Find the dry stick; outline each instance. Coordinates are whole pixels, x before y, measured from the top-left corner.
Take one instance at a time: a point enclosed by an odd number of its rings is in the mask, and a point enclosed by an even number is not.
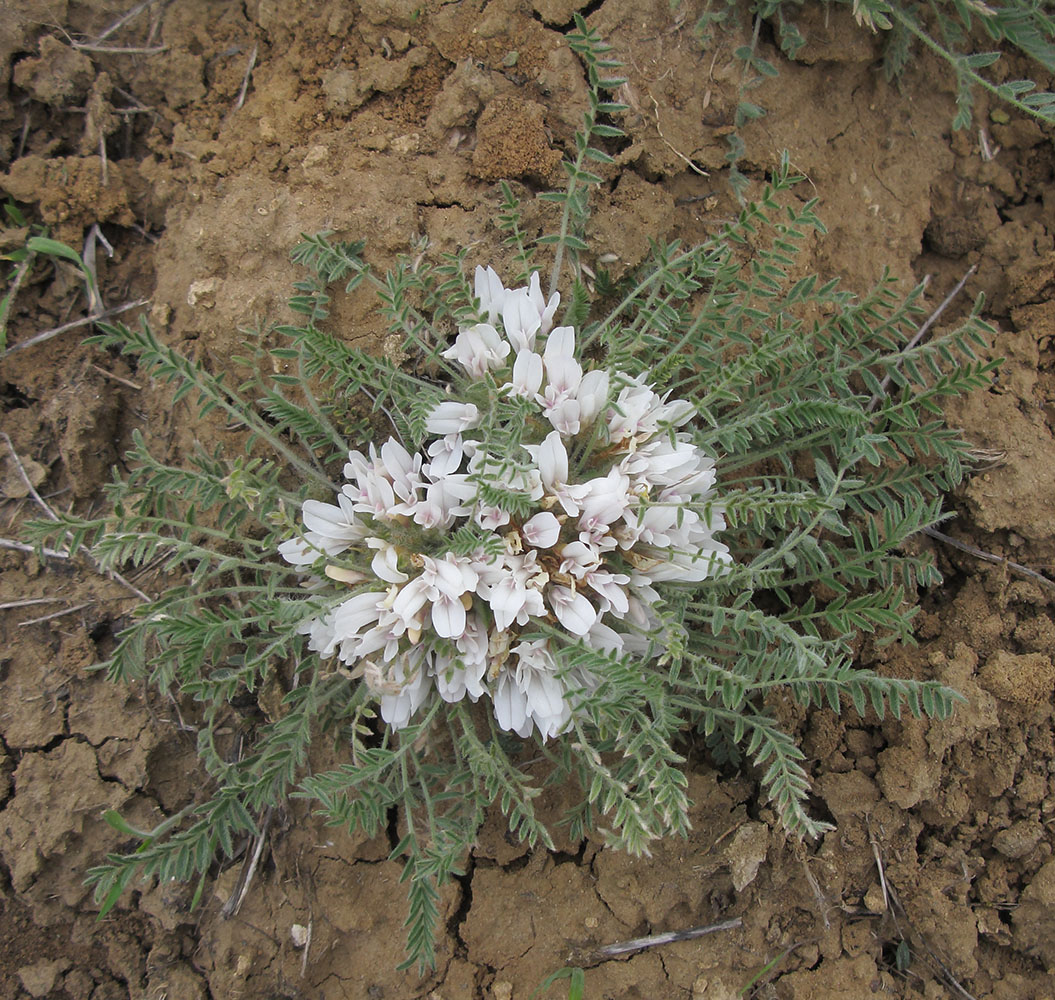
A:
[[[15,159],[21,159],[25,150],[25,145],[28,137],[30,124],[30,119],[28,111],[24,118],[23,126],[21,131]]]
[[[19,457],[8,435],[0,430],[0,436],[5,442],[22,480],[32,498],[44,511],[50,520],[57,522],[60,520],[53,510],[39,494],[31,482]],[[144,601],[150,602],[151,598],[117,572],[113,570],[104,570],[92,556],[88,553],[87,558],[95,570],[123,586]],[[51,550],[43,549],[44,554],[48,555]],[[31,547],[27,546],[28,551],[37,551]],[[71,558],[70,554],[66,553],[63,558]]]
[[[970,544],[958,540],[932,527],[922,528],[923,533],[954,548],[988,562],[1004,566],[1008,569],[1026,576],[1048,588],[1055,589],[1055,581],[1046,577],[1039,572],[1005,557],[990,553]]]
[[[76,50],[109,54],[157,54],[168,50],[169,45],[151,46],[131,46],[127,47],[117,46],[108,46],[74,41],[70,45]]]
[[[712,933],[735,929],[742,925],[742,918],[737,918],[720,923],[643,937],[598,948],[594,953],[597,957],[608,958],[634,951],[666,944],[699,938]]]
[[[9,324],[8,318],[19,290],[34,259],[35,255],[31,251],[19,265],[8,291],[7,300],[7,309],[5,315],[0,316],[0,344],[6,344],[6,335]]]
[[[313,914],[312,916],[309,903],[309,920],[307,925],[305,942],[302,957],[300,976],[302,979],[305,977],[308,963],[308,958],[312,940],[313,928]]]
[[[702,177],[710,177],[709,172],[703,170],[699,167],[687,156],[675,147],[665,136],[660,126],[659,109],[659,104],[649,90],[648,95],[654,105],[655,125],[657,132],[662,140],[672,152],[684,162],[693,172]]]
[[[96,260],[96,248],[99,243],[105,248],[108,257],[113,258],[113,248],[103,235],[96,222],[91,227],[85,240],[82,256],[82,260],[89,279],[86,284],[89,303],[88,312],[89,316],[95,316],[105,311],[105,305],[101,297]],[[103,170],[102,174],[103,186],[108,186],[108,171],[105,147],[105,137],[102,137],[100,145]]]
[[[98,372],[106,377],[118,382],[134,390],[142,391],[142,386],[107,370],[96,364],[92,363],[91,367]]]
[[[234,106],[234,110],[241,109],[244,103],[246,97],[251,75],[256,63],[258,52],[258,44],[255,44],[250,55],[246,71],[238,97]]]
[[[68,331],[92,323],[102,321],[126,311],[146,305],[151,301],[148,299],[140,299],[120,306],[114,307],[96,315],[91,315],[62,325],[34,336],[9,348],[1,357],[5,357],[9,355],[36,345]]]
[[[56,550],[45,547],[40,549],[31,545],[4,538],[0,538],[0,548],[29,553],[34,553],[41,552],[46,558],[67,559],[71,558],[69,553]]]
[[[250,861],[239,880],[239,886],[237,890],[222,908],[221,914],[224,919],[229,919],[237,914],[246,896],[260,860],[267,837],[273,813],[273,807],[269,806],[265,812],[257,842]]]
[[[97,44],[103,41],[125,24],[133,19],[144,10],[153,5],[157,0],[142,0],[142,2],[121,16],[100,33],[92,42]]]
[[[8,602],[0,603],[0,610],[8,610],[23,607],[55,602],[64,599],[57,597],[45,597],[43,598],[37,598],[17,600]]]
[[[108,160],[106,150],[106,139],[105,135],[100,135],[99,144],[99,154],[101,162],[101,181],[102,187],[107,188],[109,185],[109,177]]]
[[[47,615],[32,619],[23,621],[18,623],[20,627],[36,624],[74,613],[92,605],[95,602],[89,601],[75,606],[57,611]]]

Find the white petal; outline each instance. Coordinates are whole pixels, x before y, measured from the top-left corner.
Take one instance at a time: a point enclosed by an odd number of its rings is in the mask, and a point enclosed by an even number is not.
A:
[[[578,389],[577,398],[580,405],[580,418],[582,425],[588,426],[596,418],[607,399],[609,384],[609,376],[607,372],[602,370],[592,370],[583,376]]]
[[[441,435],[455,434],[477,426],[480,421],[480,414],[478,408],[473,404],[448,400],[440,403],[435,407],[426,422],[426,429],[430,434]]]
[[[524,350],[518,353],[513,365],[512,380],[510,387],[513,395],[531,398],[539,391],[542,383],[544,366],[542,357],[535,352]]]
[[[568,476],[568,457],[566,449],[559,432],[554,430],[547,436],[539,447],[536,459],[543,484],[547,489],[552,491],[554,487],[565,484]]]
[[[432,612],[432,621],[437,634],[443,638],[458,638],[465,632],[466,618],[466,611],[459,598],[442,595],[439,599],[433,603]]]
[[[518,289],[507,293],[502,311],[503,324],[506,336],[516,351],[533,350],[536,336],[541,326],[541,316],[531,301],[527,289]]]
[[[480,301],[481,309],[488,315],[488,322],[493,324],[500,315],[506,292],[498,275],[490,265],[486,269],[477,265],[474,276],[474,294]]]
[[[492,697],[495,718],[501,728],[507,731],[520,731],[527,719],[527,698],[514,682],[509,671],[503,671],[500,675]]]

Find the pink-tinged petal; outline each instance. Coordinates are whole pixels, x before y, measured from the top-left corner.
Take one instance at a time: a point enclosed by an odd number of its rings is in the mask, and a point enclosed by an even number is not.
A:
[[[607,602],[611,611],[618,617],[623,617],[629,609],[629,602],[627,594],[624,588],[630,578],[625,574],[613,574],[607,571],[595,571],[587,574],[585,578],[587,584]]]
[[[562,395],[555,405],[546,407],[545,415],[557,432],[564,437],[572,437],[580,432],[581,427],[580,412],[580,404],[576,399]]]
[[[509,513],[498,507],[490,507],[482,506],[477,508],[474,514],[474,519],[478,525],[488,531],[492,531],[509,523],[510,519]]]
[[[555,545],[559,538],[561,526],[556,516],[549,512],[540,512],[523,524],[521,531],[521,535],[524,541],[536,548],[547,549]]]
[[[562,561],[559,568],[560,573],[572,575],[580,579],[586,573],[600,564],[600,556],[595,549],[580,540],[568,543],[561,550]]]
[[[481,323],[461,330],[451,347],[444,351],[442,356],[456,361],[464,367],[470,376],[481,379],[488,370],[503,367],[505,357],[510,353],[510,346],[490,323]]]
[[[492,589],[486,599],[492,610],[494,618],[495,629],[499,632],[503,632],[509,628],[524,605],[528,591],[511,576],[507,576]]]
[[[591,603],[582,595],[562,586],[552,586],[547,593],[551,607],[558,620],[568,631],[577,636],[585,635],[597,621],[598,613]]]
[[[431,461],[426,468],[421,469],[434,481],[458,472],[464,457],[464,446],[460,434],[450,434],[438,439],[430,444],[428,451]]]

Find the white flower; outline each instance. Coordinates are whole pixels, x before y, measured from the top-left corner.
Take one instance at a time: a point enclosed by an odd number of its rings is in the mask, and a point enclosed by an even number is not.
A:
[[[567,587],[561,586],[551,586],[546,593],[551,608],[559,621],[572,635],[583,636],[591,629],[598,619],[597,611],[583,595]]]
[[[482,378],[487,371],[501,368],[506,357],[510,351],[510,344],[502,339],[497,330],[489,323],[481,323],[461,330],[453,346],[443,353],[443,357],[455,360],[465,368],[468,374],[476,378]]]
[[[544,334],[550,333],[553,323],[553,319],[560,302],[560,295],[555,291],[548,301],[544,300],[538,273],[534,271],[530,277],[528,292],[530,298],[540,317],[540,331]]]
[[[593,370],[584,374],[578,388],[577,397],[580,411],[579,415],[582,427],[589,427],[600,413],[602,408],[606,402],[609,388],[609,374],[602,370]]]
[[[437,439],[429,446],[428,451],[431,460],[427,467],[422,468],[432,480],[437,480],[454,473],[460,469],[465,453],[464,443],[460,434],[454,433]]]
[[[386,693],[381,697],[380,706],[382,718],[394,728],[401,729],[409,725],[411,717],[424,702],[431,686],[423,654],[420,649],[415,649],[395,662],[388,679],[397,689],[397,693]]]
[[[683,427],[696,413],[691,403],[657,394],[644,376],[597,369],[584,372],[572,326],[553,326],[560,296],[544,299],[537,273],[524,288],[506,289],[492,268],[476,268],[474,289],[482,321],[462,327],[442,355],[464,371],[477,405],[459,397],[459,385],[427,415],[422,452],[412,453],[395,439],[350,452],[335,505],[308,499],[301,510],[303,530],[279,546],[280,555],[303,572],[322,564],[325,573],[307,584],[313,591],[357,588],[299,626],[310,650],[324,659],[335,655],[379,698],[383,720],[402,729],[431,697],[450,703],[488,698],[501,729],[546,740],[569,730],[580,693],[596,690],[602,680],[581,664],[569,669],[559,638],[531,638],[555,621],[569,638],[612,656],[654,656],[675,639],[656,611],[663,598],[656,585],[695,583],[722,573],[732,557],[716,536],[726,524],[713,494],[717,470]]]
[[[549,512],[543,512],[535,515],[524,524],[521,530],[521,536],[526,542],[536,548],[547,549],[555,545],[559,537],[561,525],[556,516]]]
[[[554,430],[537,446],[527,445],[523,446],[535,461],[545,492],[555,497],[567,514],[571,516],[577,515],[580,509],[579,502],[590,492],[587,484],[569,485],[567,481],[569,474],[569,458],[559,431]]]
[[[564,686],[557,676],[557,666],[551,653],[548,639],[520,643],[511,650],[518,658],[515,676],[516,687],[524,694],[526,717],[533,722],[543,740],[557,735],[567,727],[571,717],[571,708],[566,699]]]
[[[395,547],[383,539],[377,538],[367,538],[366,543],[371,549],[375,549],[376,553],[371,562],[371,569],[378,578],[389,583],[402,583],[407,581],[410,576],[398,569],[398,553]]]
[[[478,408],[473,404],[448,400],[440,403],[433,409],[426,422],[426,429],[430,434],[439,435],[458,434],[479,425],[481,417]]]
[[[510,395],[529,399],[533,399],[541,388],[544,371],[544,364],[542,356],[532,351],[524,350],[517,354],[512,371],[512,382],[504,384],[503,389],[508,390]]]
[[[498,274],[490,267],[484,268],[478,265],[475,270],[474,280],[474,294],[480,301],[481,308],[488,318],[488,323],[493,325],[501,314],[506,292]]]

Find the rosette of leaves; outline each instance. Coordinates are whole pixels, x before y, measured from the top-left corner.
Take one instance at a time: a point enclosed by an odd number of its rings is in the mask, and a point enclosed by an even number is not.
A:
[[[562,640],[560,670],[587,672],[595,683],[577,695],[574,731],[525,745],[510,740],[484,707],[435,699],[398,732],[382,722],[371,685],[308,650],[303,622],[326,612],[326,597],[304,592],[301,574],[277,555],[279,546],[295,535],[305,501],[333,499],[349,451],[392,436],[417,451],[456,364],[432,331],[481,321],[463,253],[432,262],[418,252],[377,275],[361,243],[310,236],[292,254],[307,272],[291,304],[299,319],[252,341],[243,385],[164,344],[149,327],[105,326],[96,343],[134,356],[140,372],[170,383],[203,413],[218,408],[249,431],[245,453],[199,452],[177,466],[157,459],[139,436],[128,460],[133,471],[108,487],[109,514],[34,524],[34,541],[87,549],[104,568],[159,564],[174,581],[121,632],[105,668],[115,682],[145,678],[161,691],[197,702],[198,749],[210,783],[208,797],[145,832],[114,820],[131,845],[89,872],[104,913],[136,877],[203,881],[218,855],[232,856],[259,835],[267,817],[295,795],[311,800],[327,823],[365,831],[402,830],[391,856],[403,862],[408,892],[408,964],[432,962],[440,885],[461,871],[487,810],[496,804],[516,838],[548,848],[554,842],[534,803],[546,783],[579,787],[582,800],[561,819],[575,840],[602,825],[609,845],[634,852],[689,827],[684,750],[697,733],[722,758],[748,764],[789,833],[811,837],[826,828],[809,814],[804,754],[768,707],[786,694],[807,706],[946,716],[957,696],[936,682],[883,677],[854,665],[854,642],[863,631],[882,641],[909,641],[915,593],[940,579],[930,558],[905,542],[943,518],[942,497],[965,476],[969,445],[942,418],[943,400],[986,384],[995,365],[976,356],[990,330],[974,313],[958,328],[915,343],[921,288],[901,299],[888,277],[862,298],[815,278],[789,279],[803,239],[822,227],[813,207],[788,196],[795,181],[786,161],[738,218],[700,246],[660,243],[642,268],[616,283],[600,271],[591,290],[579,262],[589,252],[588,193],[598,180],[586,160],[602,161],[620,109],[601,94],[618,86],[605,45],[581,23],[572,43],[586,64],[592,97],[564,191],[549,196],[562,210],[558,231],[536,242],[525,240],[516,199],[506,186],[500,223],[526,277],[538,245],[553,247],[552,292],[569,264],[561,323],[575,327],[592,367],[626,374],[692,405],[695,414],[677,432],[716,460],[731,561],[727,571],[693,584],[663,582],[654,608],[664,652],[651,659]],[[329,320],[329,297],[372,284],[388,326],[403,342],[400,365],[351,346]],[[223,728],[233,709],[267,684],[283,689],[281,710],[251,724],[243,754],[226,755]],[[491,423],[479,445],[494,455],[516,451],[515,421]],[[320,737],[345,749],[346,762],[328,771],[312,770],[311,744]],[[546,760],[543,778],[528,773],[526,758]],[[468,542],[456,532],[448,539],[451,553]]]

